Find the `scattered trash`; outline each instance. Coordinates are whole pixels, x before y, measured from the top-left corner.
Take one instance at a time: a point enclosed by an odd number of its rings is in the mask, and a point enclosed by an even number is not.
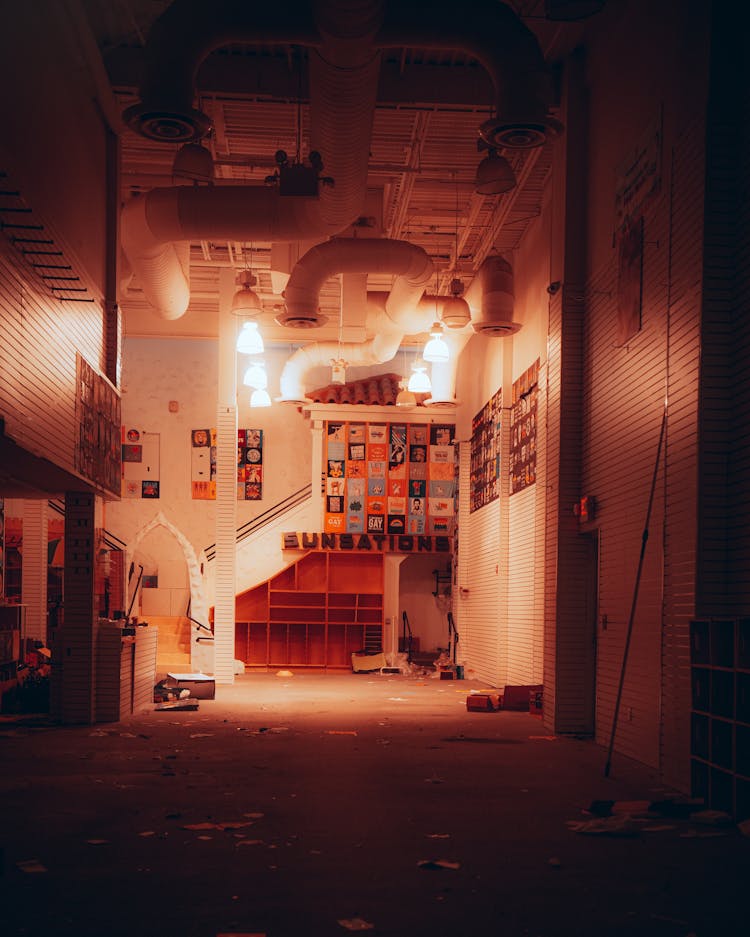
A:
[[[138,834],[141,837],[145,838],[150,837],[155,835],[155,831],[149,831],[151,830],[147,831],[143,831]]]
[[[581,834],[594,835],[629,836],[637,835],[638,829],[630,817],[626,815],[618,815],[609,817],[602,817],[584,821],[568,821],[568,827],[572,830]]]
[[[194,711],[199,709],[199,702],[190,698],[171,700],[158,703],[154,706],[155,711]]]
[[[292,671],[288,670],[281,670],[276,673],[277,678],[278,677],[291,677],[294,675]]]
[[[213,733],[191,733],[189,736],[190,739],[195,739],[209,737],[213,737]]]
[[[434,839],[446,839],[450,838],[450,834],[446,833],[435,833],[431,834],[427,834],[427,838]]]
[[[86,839],[87,844],[94,846],[97,846],[109,844],[110,841],[106,839]]]
[[[728,813],[718,810],[707,809],[695,812],[691,814],[691,821],[698,823],[713,826],[723,826],[732,824],[732,818]]]
[[[658,824],[656,825],[650,825],[642,827],[643,832],[657,832],[670,831],[676,829],[675,825],[669,824]]]
[[[239,847],[241,846],[263,845],[264,841],[259,839],[239,839],[235,845]]]
[[[360,918],[353,918],[351,919],[339,919],[338,924],[350,931],[358,931],[373,930],[375,925]]]
[[[327,730],[325,734],[332,735],[342,735],[357,736],[357,730]]]
[[[395,697],[391,697],[386,701],[408,701],[408,699],[406,698]]]
[[[417,867],[421,869],[438,871],[443,870],[458,870],[460,867],[460,863],[448,860],[419,860],[417,863]]]
[[[253,825],[254,820],[248,820],[244,821],[231,821],[216,823],[207,821],[193,824],[184,825],[183,829],[194,831],[214,830],[218,830],[222,831],[238,829]]]
[[[649,814],[651,804],[647,801],[625,801],[603,800],[594,800],[589,807],[587,812],[593,816],[598,817],[607,817],[615,815],[626,815]]]
[[[29,874],[36,873],[43,873],[49,870],[37,859],[20,860],[16,864],[17,868],[22,871]]]

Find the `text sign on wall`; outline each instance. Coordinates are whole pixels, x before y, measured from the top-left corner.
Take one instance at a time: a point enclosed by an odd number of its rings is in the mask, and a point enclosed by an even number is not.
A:
[[[284,532],[282,536],[282,549],[381,553],[450,553],[452,549],[452,538],[448,536],[413,535],[359,534],[316,532]]]

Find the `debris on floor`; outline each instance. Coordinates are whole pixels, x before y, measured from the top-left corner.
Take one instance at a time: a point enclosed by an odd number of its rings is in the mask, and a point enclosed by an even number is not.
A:
[[[356,917],[349,919],[339,919],[338,924],[348,930],[353,931],[358,931],[373,930],[375,926],[373,923],[368,922],[361,918]]]
[[[458,870],[460,867],[460,863],[454,861],[441,859],[439,860],[419,860],[417,863],[417,867],[424,870],[434,871],[449,870]]]
[[[198,701],[188,697],[181,699],[176,699],[158,703],[154,706],[155,711],[194,711],[199,709],[199,705]]]

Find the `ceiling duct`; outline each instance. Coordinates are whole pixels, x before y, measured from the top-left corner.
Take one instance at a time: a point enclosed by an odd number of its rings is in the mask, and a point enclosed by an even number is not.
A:
[[[147,43],[148,71],[141,90],[142,103],[128,109],[123,116],[134,130],[161,140],[178,113],[186,123],[194,118],[195,75],[202,60],[215,48],[232,43],[287,42],[310,46],[310,148],[319,152],[335,185],[322,188],[317,199],[282,196],[277,189],[258,186],[171,187],[154,189],[124,205],[121,227],[123,249],[150,305],[166,319],[183,316],[189,302],[188,272],[179,264],[174,242],[194,240],[293,241],[333,236],[357,220],[365,203],[368,161],[380,61],[372,42],[382,14],[380,0],[361,0],[357,3],[328,0],[315,6],[316,21],[311,20],[311,4],[299,2],[260,8],[237,0],[218,0],[208,6],[197,0],[175,0],[154,26]],[[205,131],[202,120],[196,121],[194,139]],[[156,114],[168,115],[162,128],[157,127]],[[170,140],[188,139],[175,134]]]
[[[385,239],[336,238],[312,247],[295,265],[284,292],[285,309],[276,319],[278,325],[299,327],[298,323],[321,325],[327,320],[319,312],[319,293],[326,280],[338,273],[391,273],[397,276],[385,305],[387,330],[403,333],[409,330],[406,325],[410,313],[419,301],[433,273],[432,261],[423,249],[405,241]]]
[[[370,141],[380,67],[379,49],[405,46],[462,51],[477,58],[491,76],[495,89],[494,116],[479,129],[484,141],[495,147],[539,145],[560,128],[548,114],[553,102],[551,79],[536,39],[509,7],[492,0],[464,0],[459,18],[452,6],[409,0],[361,0],[321,0],[317,3],[289,0],[283,4],[251,5],[243,0],[175,0],[154,24],[146,45],[147,72],[141,87],[141,102],[125,110],[124,118],[132,129],[153,139],[174,142],[198,141],[210,128],[209,118],[194,107],[195,79],[199,66],[211,51],[230,44],[290,43],[308,47],[310,75],[310,149],[319,152],[334,185],[322,188],[317,198],[280,197],[278,187],[218,185],[154,189],[124,205],[121,223],[122,244],[130,269],[142,287],[147,302],[165,319],[183,316],[189,302],[188,270],[181,262],[176,242],[214,240],[281,242],[333,237],[358,220],[365,200]]]
[[[441,3],[426,4],[417,0],[390,0],[387,5],[384,23],[376,39],[378,46],[448,49],[465,52],[477,59],[489,73],[495,90],[494,115],[479,127],[480,136],[490,146],[498,149],[540,146],[563,128],[550,114],[554,101],[553,81],[537,39],[508,5],[491,0],[462,0],[459,16],[456,5]]]
[[[490,337],[506,337],[520,330],[521,323],[513,321],[514,307],[514,286],[512,266],[500,256],[491,256],[484,261],[466,293],[466,298],[471,310],[471,324],[474,331]]]

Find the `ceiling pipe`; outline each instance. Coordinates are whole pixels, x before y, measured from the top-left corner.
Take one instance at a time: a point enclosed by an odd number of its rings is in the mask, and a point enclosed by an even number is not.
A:
[[[367,293],[367,330],[375,336],[362,343],[328,341],[311,343],[295,351],[286,362],[281,374],[279,402],[306,402],[305,383],[307,375],[312,368],[330,366],[333,359],[344,359],[347,367],[365,367],[390,361],[396,356],[405,334],[414,334],[424,330],[433,307],[420,306],[420,299],[433,274],[433,263],[424,250],[405,241],[365,239],[335,239],[312,247],[300,260],[293,270],[285,291],[289,315],[298,316],[316,315],[320,289],[328,278],[339,273],[391,272],[397,274],[390,293]]]
[[[458,361],[461,354],[473,333],[470,328],[465,328],[459,331],[453,331],[443,334],[443,340],[449,345],[450,353],[448,361],[433,363],[431,369],[431,394],[424,401],[425,406],[444,407],[456,407],[459,402],[456,398],[456,386]]]
[[[279,325],[298,325],[302,322],[313,325],[321,325],[327,320],[319,312],[319,293],[326,280],[338,273],[390,273],[397,275],[385,304],[386,321],[382,325],[390,331],[406,332],[404,324],[410,313],[419,301],[433,274],[433,262],[422,248],[402,240],[377,239],[336,238],[314,246],[299,259],[292,272],[284,292],[285,310],[275,319]]]
[[[195,0],[176,0],[154,26],[154,46],[147,44],[148,73],[143,85],[141,104],[127,109],[124,116],[134,130],[157,139],[192,140],[209,128],[192,108],[198,66],[211,50],[227,43],[283,41],[318,47],[310,49],[310,143],[321,155],[326,175],[334,179],[334,186],[323,186],[317,198],[280,195],[279,189],[260,186],[175,187],[155,189],[125,204],[121,220],[122,246],[149,302],[163,318],[174,319],[185,313],[189,302],[189,279],[179,263],[173,242],[212,239],[223,240],[292,241],[336,235],[360,216],[366,196],[367,169],[380,61],[372,43],[381,18],[381,0],[328,0],[313,6],[315,24],[310,17],[310,4],[296,4],[307,11],[297,26],[286,5],[260,9],[239,1],[221,0],[208,6]],[[180,136],[181,122],[194,127],[193,136]]]
[[[514,310],[514,287],[513,270],[510,263],[498,255],[492,255],[485,259],[464,295],[471,312],[471,326],[474,331],[490,337],[506,337],[520,330],[522,324],[513,320]]]
[[[444,4],[391,0],[384,15],[381,0],[326,0],[251,8],[244,0],[217,0],[207,7],[201,0],[175,0],[153,26],[147,45],[147,73],[141,89],[141,102],[126,110],[124,117],[134,130],[155,139],[177,142],[200,139],[211,126],[207,116],[194,109],[195,79],[200,63],[214,49],[230,43],[286,42],[310,47],[311,146],[322,154],[326,174],[336,182],[316,199],[280,196],[279,190],[256,186],[177,187],[156,189],[126,204],[121,219],[122,246],[147,300],[164,318],[179,318],[189,304],[189,280],[173,242],[193,240],[248,240],[278,242],[334,236],[357,220],[365,200],[368,156],[380,64],[378,49],[399,46],[460,50],[476,57],[490,73],[496,90],[496,116],[480,130],[491,146],[537,146],[560,127],[547,115],[552,103],[551,83],[538,43],[509,7],[491,0],[465,0],[460,18]]]
[[[460,9],[451,4],[431,3],[427,5],[419,0],[387,0],[384,23],[376,38],[378,48],[409,47],[462,51],[476,58],[490,75],[495,90],[494,115],[479,128],[480,137],[494,149],[538,147],[562,130],[562,125],[549,115],[555,101],[554,88],[550,72],[536,38],[509,6],[496,0],[461,0]]]

